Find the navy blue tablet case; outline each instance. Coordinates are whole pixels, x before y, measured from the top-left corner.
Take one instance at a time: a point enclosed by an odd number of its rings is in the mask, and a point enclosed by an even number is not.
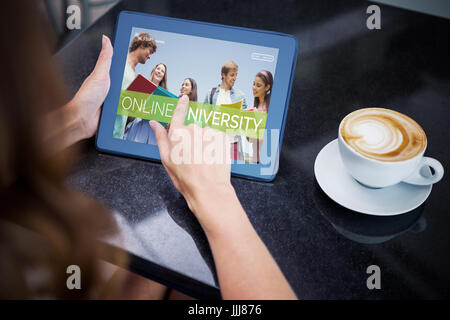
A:
[[[298,41],[294,36],[280,33],[200,22],[172,18],[134,12],[123,11],[119,15],[116,26],[114,44],[114,54],[110,72],[111,76],[111,87],[103,107],[96,142],[97,149],[104,152],[151,160],[160,161],[160,156],[157,146],[149,145],[113,138],[112,134],[119,98],[131,29],[135,27],[157,30],[214,39],[265,46],[269,45],[279,49],[276,72],[274,76],[278,85],[274,87],[271,100],[271,109],[274,102],[282,107],[282,114],[269,112],[265,129],[280,129],[278,145],[277,150],[271,150],[271,145],[267,144],[269,154],[276,152],[276,163],[266,166],[266,171],[263,175],[264,164],[231,164],[231,175],[264,181],[270,181],[274,179],[278,170],[278,163],[285,126],[294,73],[297,59]],[[176,96],[160,87],[159,95]],[[264,139],[264,143],[268,143],[271,139]]]

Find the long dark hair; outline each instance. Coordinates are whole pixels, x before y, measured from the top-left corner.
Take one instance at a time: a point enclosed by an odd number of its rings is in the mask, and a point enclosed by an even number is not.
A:
[[[190,82],[191,86],[191,91],[188,95],[190,101],[197,101],[198,99],[197,89],[197,85],[195,80],[191,78],[187,78],[184,80],[188,80]],[[181,94],[178,96],[181,97]]]
[[[167,90],[168,90],[167,83],[167,66],[163,63],[158,63],[152,70],[151,74],[150,75],[150,81],[152,81],[153,73],[155,70],[159,65],[163,65],[165,68],[165,72],[163,78],[159,84],[159,86]]]
[[[267,110],[269,108],[270,100],[273,87],[273,76],[271,72],[266,70],[261,70],[261,71],[257,73],[255,77],[259,77],[264,82],[264,86],[270,85],[270,89],[265,92],[264,100],[267,106]],[[254,109],[258,108],[259,104],[260,103],[259,98],[255,97],[254,100]]]
[[[0,23],[0,34],[3,42],[18,45],[0,50],[0,59],[3,63],[2,74],[4,79],[0,87],[0,202],[2,206],[0,213],[0,298],[89,298],[104,285],[97,258],[103,249],[96,245],[97,237],[114,232],[114,224],[109,213],[102,205],[71,189],[65,181],[72,165],[76,149],[72,148],[53,156],[46,152],[49,148],[45,142],[46,125],[43,121],[44,115],[62,106],[68,98],[61,84],[61,72],[56,66],[50,52],[48,31],[52,29],[37,14],[34,0],[3,2]],[[82,286],[80,290],[68,290],[66,283],[68,265],[80,266]],[[30,280],[30,271],[34,273]]]

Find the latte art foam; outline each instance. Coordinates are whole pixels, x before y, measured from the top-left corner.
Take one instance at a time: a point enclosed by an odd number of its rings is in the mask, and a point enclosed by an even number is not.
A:
[[[360,154],[373,159],[384,161],[403,161],[414,157],[423,151],[426,146],[426,136],[422,128],[412,119],[402,114],[395,111],[381,108],[366,108],[351,113],[344,118],[341,128],[341,135],[345,142]]]

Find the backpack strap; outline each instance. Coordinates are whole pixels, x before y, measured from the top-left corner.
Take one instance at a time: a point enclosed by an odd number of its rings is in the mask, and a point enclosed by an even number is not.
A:
[[[213,96],[215,93],[217,89],[215,86],[214,88],[212,88],[210,96],[210,104],[212,104],[212,100]]]

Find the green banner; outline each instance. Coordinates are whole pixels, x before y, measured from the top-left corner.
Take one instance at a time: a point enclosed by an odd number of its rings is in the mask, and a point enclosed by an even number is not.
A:
[[[255,138],[262,138],[266,124],[267,114],[259,112],[249,111],[228,107],[214,105],[190,101],[189,106],[185,120],[185,125],[194,123],[202,127],[207,126],[227,133]],[[177,104],[178,99],[169,97],[154,95],[131,91],[122,90],[119,101],[118,114],[150,120],[154,120],[169,124]]]

